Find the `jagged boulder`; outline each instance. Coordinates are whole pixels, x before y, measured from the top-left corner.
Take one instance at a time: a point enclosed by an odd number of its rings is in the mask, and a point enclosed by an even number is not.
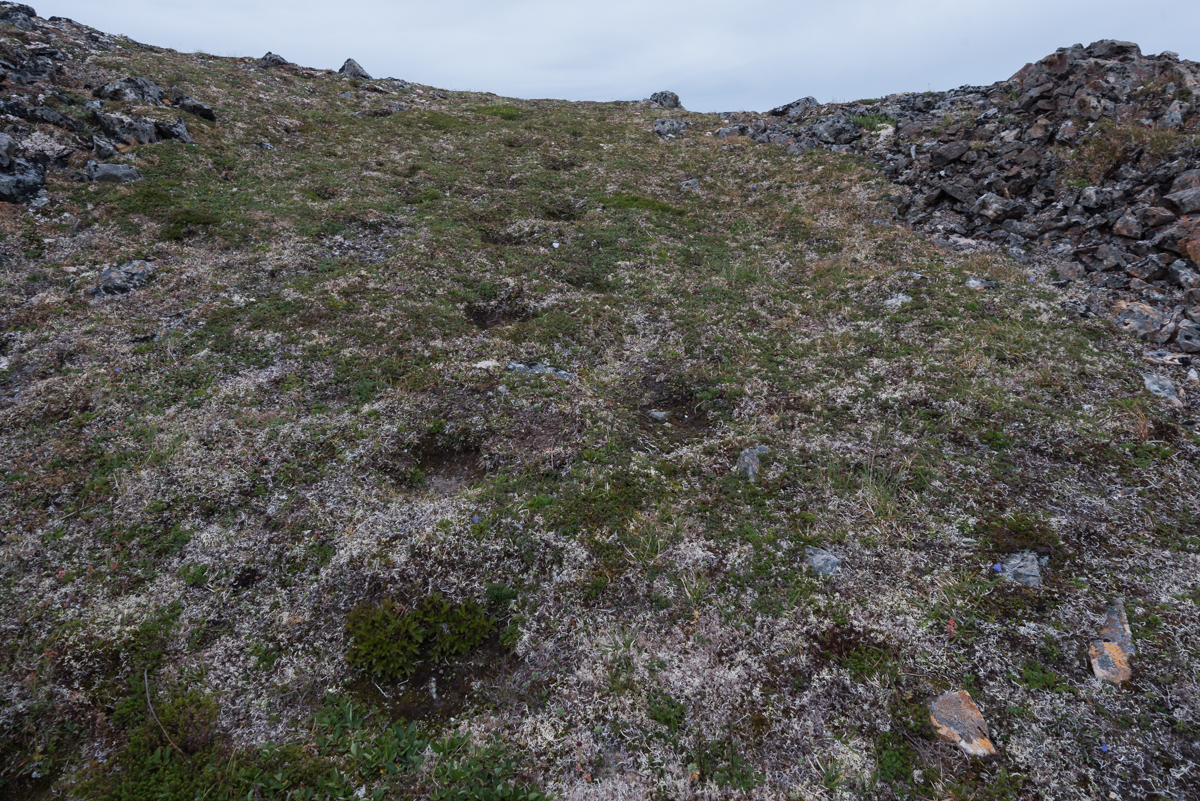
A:
[[[267,52],[259,61],[260,65],[265,68],[285,66],[290,66],[292,63],[285,58],[272,52]]]
[[[21,202],[37,194],[45,186],[45,172],[43,167],[17,157],[17,142],[8,134],[0,133],[0,201],[12,203]]]
[[[366,72],[364,68],[360,65],[354,59],[350,58],[343,65],[339,70],[339,74],[344,74],[354,78],[365,79],[371,79],[371,75]]]
[[[162,103],[164,95],[164,89],[155,82],[145,78],[137,77],[128,77],[110,83],[93,91],[93,96],[105,100],[125,102],[133,102],[157,105]]]
[[[174,122],[166,122],[144,118],[94,111],[93,116],[105,135],[109,138],[127,146],[144,145],[170,139],[176,139],[188,144],[194,143],[185,123],[181,117]]]
[[[178,88],[172,87],[167,93],[167,97],[172,105],[181,110],[212,122],[216,120],[215,111],[208,105],[195,99]]]
[[[676,93],[668,91],[660,91],[651,95],[650,100],[661,107],[668,109],[677,109],[682,108],[679,96]]]
[[[663,138],[672,138],[680,134],[688,128],[688,122],[676,119],[657,119],[653,126],[654,133]]]
[[[843,114],[835,114],[822,118],[811,126],[811,133],[821,142],[832,145],[848,145],[862,137],[863,131],[862,127]]]
[[[785,117],[793,119],[799,116],[808,109],[819,107],[821,104],[814,97],[808,96],[778,107],[771,109],[768,114],[774,117]]]
[[[0,5],[0,21],[24,30],[33,30],[33,19],[37,17],[36,11],[28,5],[6,2]]]
[[[90,181],[105,183],[122,183],[140,180],[142,176],[133,166],[125,164],[103,164],[91,161],[85,166],[85,174]]]

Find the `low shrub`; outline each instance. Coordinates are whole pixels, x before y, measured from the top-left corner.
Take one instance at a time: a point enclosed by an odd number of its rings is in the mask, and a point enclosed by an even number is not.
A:
[[[418,662],[465,655],[482,643],[493,630],[496,623],[477,602],[471,600],[455,605],[437,593],[427,597],[410,610],[404,612],[391,598],[374,605],[361,605],[351,612],[347,620],[347,634],[353,642],[345,657],[351,665],[381,678],[400,679],[412,673]]]

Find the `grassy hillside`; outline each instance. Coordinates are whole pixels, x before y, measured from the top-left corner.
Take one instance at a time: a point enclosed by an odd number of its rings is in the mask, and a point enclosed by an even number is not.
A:
[[[1139,343],[1065,301],[1083,300],[1007,256],[950,254],[891,220],[891,185],[856,157],[712,138],[718,118],[639,105],[514,100],[117,43],[90,56],[56,103],[79,112],[90,84],[135,75],[180,88],[216,109],[217,122],[187,118],[194,144],[159,142],[119,155],[143,176],[129,184],[84,183],[52,171],[47,206],[2,205],[0,428],[0,621],[0,796],[124,799],[319,798],[1183,798],[1196,791],[1200,713],[1200,485],[1190,416],[1145,392]],[[934,736],[928,699],[963,688],[979,703],[999,756],[975,761]],[[1120,688],[1095,680],[1086,655],[1112,598],[1124,598],[1137,648],[1133,680]],[[156,277],[131,294],[91,297],[102,268],[152,259]],[[1017,585],[992,566],[1025,549],[1047,558],[1041,588]],[[841,570],[825,577],[805,565],[809,546],[838,555]],[[766,445],[756,482],[732,470],[742,450]],[[674,141],[651,132],[662,115],[693,124]],[[109,103],[104,108],[174,119],[174,111]],[[970,289],[968,277],[995,279],[995,288]]]

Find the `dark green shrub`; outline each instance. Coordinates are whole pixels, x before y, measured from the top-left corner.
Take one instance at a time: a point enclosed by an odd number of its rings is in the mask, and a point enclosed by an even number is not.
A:
[[[517,120],[522,116],[521,109],[511,105],[497,105],[493,106],[482,107],[475,109],[476,113],[489,116],[494,116],[507,121]]]
[[[709,780],[722,787],[729,787],[744,792],[758,785],[760,778],[731,739],[707,741],[696,751],[689,766],[689,772],[696,774],[701,782]]]
[[[468,127],[467,123],[451,115],[439,112],[431,112],[425,116],[424,122],[428,125],[438,130],[447,131],[464,129]]]
[[[484,641],[494,628],[494,622],[477,602],[470,600],[460,604],[454,604],[437,594],[428,596],[410,611],[402,611],[394,601],[387,599],[374,606],[361,605],[351,612],[347,620],[347,633],[353,642],[345,657],[351,665],[383,678],[396,679],[409,675],[415,668],[417,662],[425,659],[440,660],[448,657],[465,655]]]
[[[507,609],[510,603],[517,598],[517,591],[501,583],[488,583],[485,587],[485,596],[487,603],[490,608],[501,610]]]
[[[376,606],[360,606],[351,612],[347,621],[347,633],[354,641],[346,656],[349,663],[374,675],[389,678],[399,678],[411,672],[414,663],[420,654],[424,633],[419,624],[409,614],[401,612],[398,606],[391,599],[386,599]]]
[[[648,699],[648,716],[653,720],[665,726],[672,733],[677,732],[686,717],[687,710],[685,705],[664,692],[659,691],[652,693]]]
[[[485,748],[466,747],[466,738],[453,736],[433,747],[440,757],[433,774],[436,788],[430,797],[436,801],[544,801],[548,797],[535,787],[520,781],[516,762],[508,755],[502,742]]]
[[[433,188],[426,188],[410,197],[408,202],[412,204],[419,205],[441,199],[443,196],[441,192]]]

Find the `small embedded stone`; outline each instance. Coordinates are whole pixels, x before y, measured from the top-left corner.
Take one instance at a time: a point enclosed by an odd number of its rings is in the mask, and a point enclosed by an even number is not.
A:
[[[756,481],[761,465],[760,459],[761,455],[768,453],[771,449],[763,444],[754,448],[749,448],[742,451],[739,455],[733,471],[744,474],[751,483]]]
[[[1100,630],[1100,639],[1093,642],[1089,648],[1089,655],[1093,671],[1098,679],[1116,684],[1128,681],[1133,677],[1130,660],[1137,652],[1122,601],[1116,600],[1110,603],[1106,611],[1106,619]]]
[[[947,692],[934,699],[930,704],[931,720],[937,731],[939,737],[944,741],[956,744],[969,756],[978,757],[986,757],[996,755],[996,750],[989,738],[987,725],[979,709],[967,691],[962,690],[955,692]]]

